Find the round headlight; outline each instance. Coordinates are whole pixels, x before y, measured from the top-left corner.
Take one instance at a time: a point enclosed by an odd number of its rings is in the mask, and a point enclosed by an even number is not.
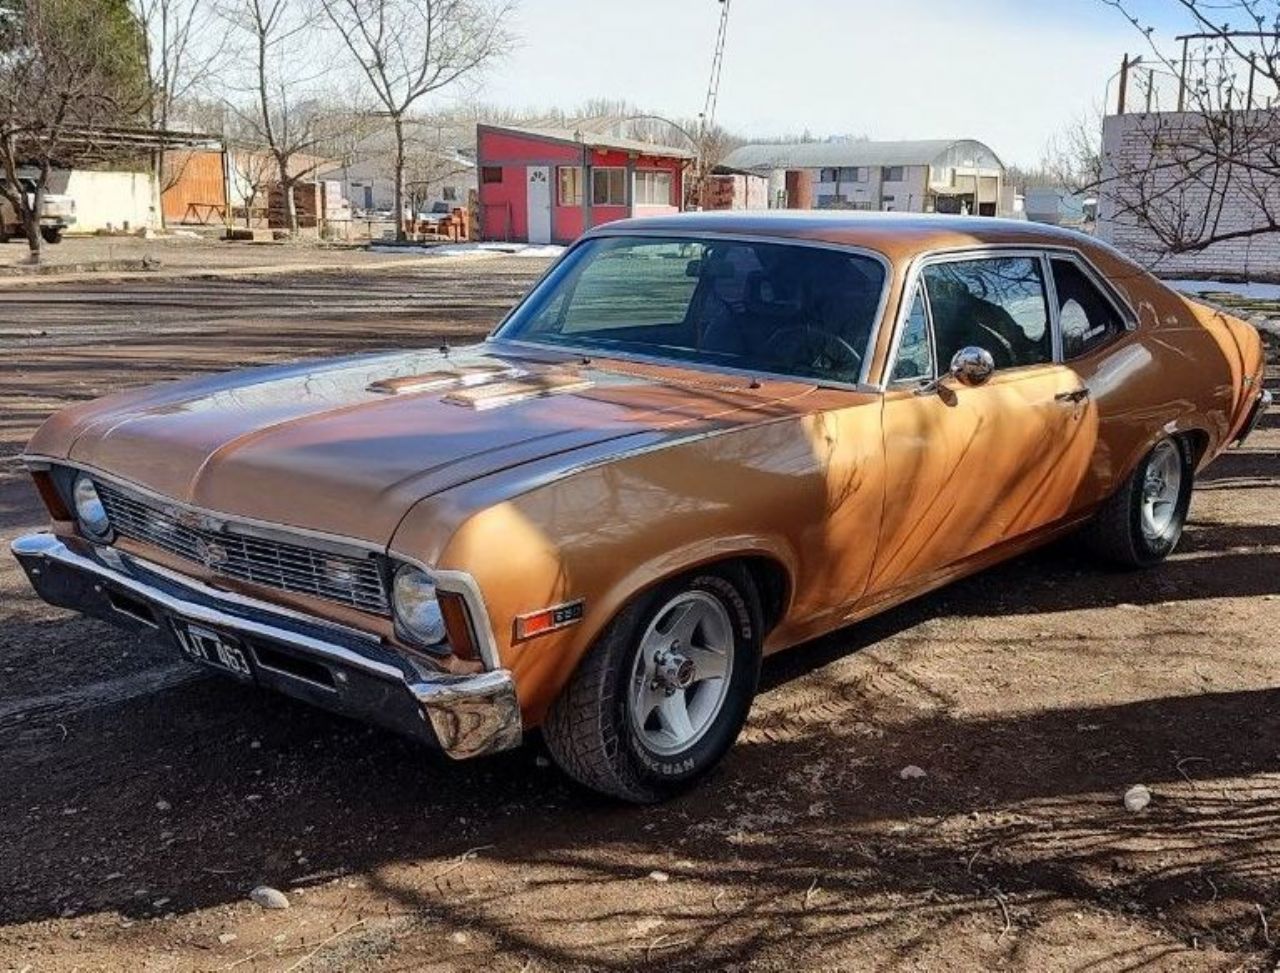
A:
[[[80,525],[86,534],[91,537],[100,539],[106,537],[110,532],[111,527],[108,515],[94,484],[88,476],[81,474],[74,483],[73,492],[74,505]]]
[[[444,641],[447,635],[434,584],[426,572],[412,565],[403,565],[395,572],[393,588],[393,603],[396,618],[403,633],[415,641],[427,646],[432,646]]]

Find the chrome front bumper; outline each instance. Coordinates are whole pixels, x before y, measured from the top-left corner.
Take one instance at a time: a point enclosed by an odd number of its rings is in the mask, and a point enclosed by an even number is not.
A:
[[[1253,433],[1263,416],[1268,410],[1272,404],[1273,400],[1272,392],[1263,388],[1259,393],[1248,417],[1234,443],[1236,445],[1242,444]]]
[[[522,724],[511,674],[501,669],[468,676],[433,672],[372,635],[208,586],[111,548],[100,548],[40,532],[18,538],[10,547],[37,592],[45,601],[132,629],[158,634],[181,652],[179,626],[194,623],[237,641],[251,658],[255,682],[326,709],[383,726],[435,746],[456,759],[468,758],[515,747],[522,739]]]

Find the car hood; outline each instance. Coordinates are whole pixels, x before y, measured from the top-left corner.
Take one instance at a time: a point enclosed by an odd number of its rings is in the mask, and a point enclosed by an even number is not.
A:
[[[41,428],[27,450],[32,457],[63,459],[113,476],[172,499],[223,514],[300,527],[385,544],[411,505],[460,483],[564,454],[613,441],[620,450],[660,439],[674,429],[696,432],[804,395],[813,387],[803,382],[770,381],[614,361],[587,363],[569,356],[496,351],[493,345],[465,351],[396,353],[246,371],[143,389],[101,399],[56,415]]]

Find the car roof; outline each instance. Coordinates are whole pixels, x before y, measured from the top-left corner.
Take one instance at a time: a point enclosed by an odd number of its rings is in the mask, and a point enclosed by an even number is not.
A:
[[[590,235],[608,235],[614,232],[735,234],[863,247],[883,253],[891,258],[907,258],[923,251],[992,245],[1063,246],[1093,251],[1110,248],[1083,233],[1039,223],[990,217],[884,212],[844,211],[769,210],[693,212],[636,218],[606,223],[592,230]]]

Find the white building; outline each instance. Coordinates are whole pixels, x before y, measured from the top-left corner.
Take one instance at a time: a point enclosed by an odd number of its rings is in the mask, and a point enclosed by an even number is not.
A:
[[[467,205],[469,193],[477,188],[476,164],[474,159],[449,143],[442,133],[430,131],[424,123],[408,122],[409,137],[406,152],[406,210],[424,212]],[[394,208],[395,188],[393,174],[394,143],[390,131],[381,131],[363,140],[347,164],[325,172],[324,179],[340,181],[344,196],[355,210],[362,214],[381,212],[389,214]]]
[[[978,215],[1006,215],[1002,203],[1005,168],[995,152],[976,140],[873,141],[860,140],[773,144],[750,144],[733,151],[723,162],[727,166],[768,176],[770,183],[770,206],[790,208],[832,208],[918,212],[967,213]]]

